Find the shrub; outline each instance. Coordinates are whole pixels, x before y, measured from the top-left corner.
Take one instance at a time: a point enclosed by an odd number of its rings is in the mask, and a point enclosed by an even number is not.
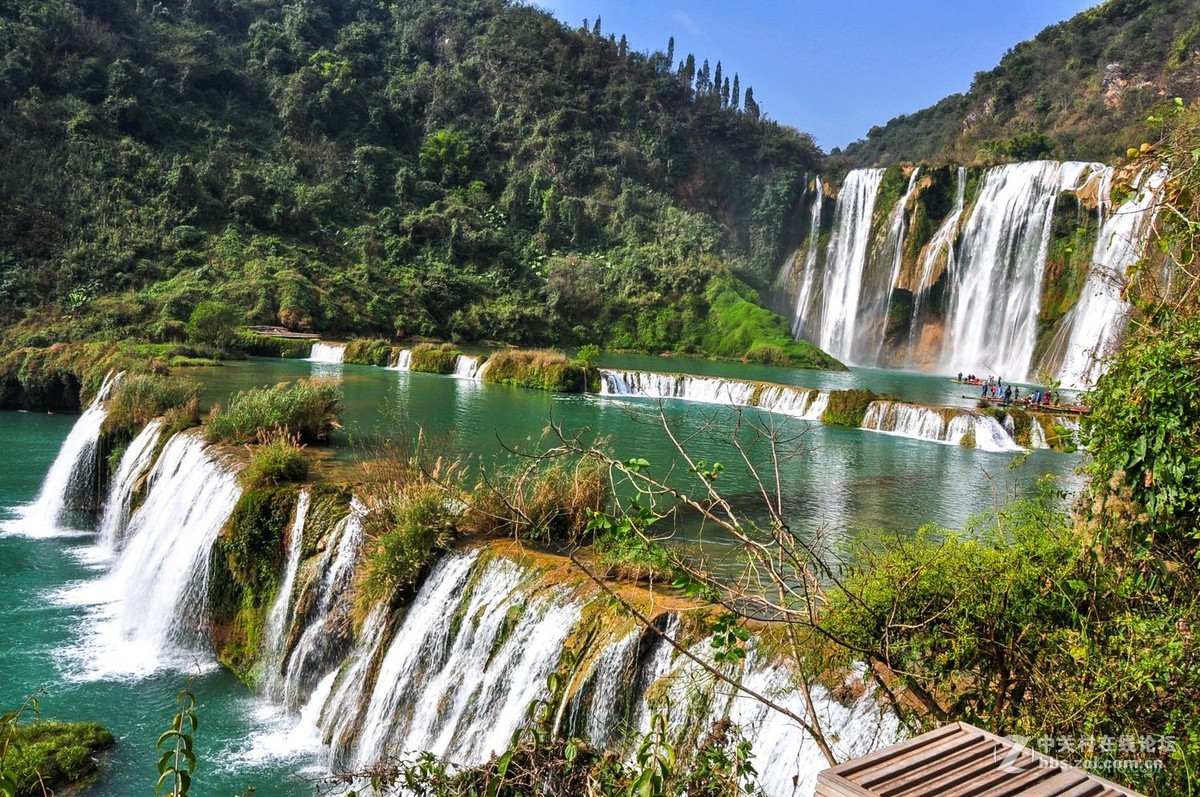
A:
[[[206,422],[206,437],[210,442],[229,443],[256,443],[260,435],[278,431],[291,435],[297,443],[316,443],[328,440],[333,428],[339,427],[341,389],[332,379],[300,379],[293,383],[282,383],[270,388],[253,389],[240,392],[231,400],[227,409],[215,405]]]
[[[273,357],[292,359],[304,359],[310,357],[313,340],[305,338],[279,338],[248,331],[239,331],[238,336],[238,346],[248,354],[256,356]]]
[[[483,381],[565,393],[581,393],[586,389],[588,378],[586,368],[573,362],[562,352],[543,350],[506,350],[491,354],[482,376]]]
[[[186,325],[186,332],[189,339],[194,342],[213,346],[220,350],[229,350],[238,339],[237,328],[242,319],[237,310],[225,304],[211,302],[202,302],[195,307]]]
[[[106,434],[118,436],[131,437],[151,420],[174,410],[171,425],[177,428],[184,419],[190,417],[189,427],[198,421],[198,397],[201,387],[197,382],[153,374],[126,374],[113,389],[107,407],[107,411],[102,430]]]
[[[367,339],[361,338],[352,340],[345,347],[343,361],[352,364],[385,367],[390,363],[392,352],[392,346],[388,341],[381,339]]]
[[[857,390],[832,391],[829,396],[829,402],[821,417],[821,421],[826,424],[858,428],[862,423],[870,402],[883,398],[869,390]]]
[[[373,606],[382,601],[389,601],[398,594],[414,586],[421,574],[438,552],[448,546],[455,533],[455,513],[450,493],[437,483],[419,477],[397,491],[373,502],[365,523],[367,557],[357,583],[356,605],[362,617]]]
[[[410,365],[410,371],[438,374],[451,374],[455,371],[457,360],[461,353],[450,344],[437,344],[423,343],[413,347]]]
[[[308,477],[310,464],[303,452],[303,446],[285,434],[263,435],[259,445],[253,448],[250,461],[238,476],[246,489],[256,489],[303,481]]]

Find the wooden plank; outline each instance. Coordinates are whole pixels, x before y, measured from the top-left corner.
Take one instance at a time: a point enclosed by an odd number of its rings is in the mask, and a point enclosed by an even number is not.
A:
[[[844,763],[827,770],[833,774],[845,777],[860,772],[873,766],[883,760],[891,759],[901,752],[914,751],[938,742],[950,736],[964,733],[960,723],[951,723],[935,730],[909,740],[904,741],[867,755]]]
[[[938,778],[934,778],[926,782],[915,784],[915,788],[903,797],[913,797],[926,794],[943,794],[953,788],[969,788],[970,782],[982,779],[991,780],[998,765],[993,757],[983,758],[969,765],[961,767]]]
[[[877,767],[859,774],[852,779],[868,788],[872,788],[877,784],[884,783],[916,769],[923,768],[944,757],[953,755],[979,742],[979,737],[964,734],[950,738],[935,746],[922,748],[914,753],[906,751],[889,761],[880,763]]]
[[[900,775],[885,783],[880,783],[872,787],[884,797],[900,794],[915,785],[937,779],[971,767],[972,763],[985,759],[989,767],[994,767],[996,744],[990,740],[980,737],[975,737],[970,744],[957,752],[935,760],[928,766]]]
[[[1044,782],[1040,783],[1035,787],[1027,792],[1023,793],[1022,797],[1055,797],[1077,786],[1091,783],[1083,772],[1072,768],[1060,771],[1056,776]],[[1100,789],[1099,784],[1093,784]]]

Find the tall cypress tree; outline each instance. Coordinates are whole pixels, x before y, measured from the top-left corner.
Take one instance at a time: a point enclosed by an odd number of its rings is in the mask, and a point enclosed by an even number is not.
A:
[[[707,59],[705,59],[696,77],[696,94],[699,96],[706,94],[711,90],[711,75],[709,63]]]
[[[720,95],[722,84],[722,65],[720,61],[718,61],[715,68],[713,79],[712,91],[716,94]]]
[[[756,119],[760,118],[760,109],[756,101],[754,100],[752,87],[747,87],[745,95],[745,112],[753,118]]]
[[[669,69],[672,64],[674,64],[674,57],[675,41],[673,35],[669,39],[666,54],[666,61]]]
[[[722,108],[728,107],[730,103],[730,99],[731,87],[729,78],[727,76],[724,80],[721,90],[721,104]]]
[[[739,77],[737,73],[735,72],[732,85],[732,92],[730,104],[730,107],[736,110],[739,108],[740,100],[740,92]]]

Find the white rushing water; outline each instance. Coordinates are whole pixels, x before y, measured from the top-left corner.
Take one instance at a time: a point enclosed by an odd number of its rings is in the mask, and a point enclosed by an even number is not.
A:
[[[844,361],[851,361],[864,271],[869,250],[871,222],[879,186],[884,173],[884,169],[855,169],[847,175],[836,202],[833,232],[827,249],[822,296],[823,309],[819,317],[814,319],[820,326],[804,323],[805,337],[816,342],[823,350]]]
[[[316,363],[339,364],[344,362],[345,344],[332,344],[321,342],[314,342],[309,356],[308,361]]]
[[[93,614],[85,626],[83,647],[78,652],[86,678],[142,677],[165,667],[188,669],[211,659],[204,631],[206,625],[209,554],[219,532],[229,518],[241,492],[234,474],[211,457],[202,440],[191,433],[180,433],[168,441],[151,472],[146,499],[129,520],[125,543],[105,576],[67,591],[62,598],[70,603],[92,606]]]
[[[816,181],[815,194],[811,207],[807,245],[803,263],[803,269],[793,314],[793,334],[798,337],[813,309],[814,288],[817,283],[819,264],[819,249],[820,227],[823,209],[824,195],[823,181],[818,177]]]
[[[456,360],[455,369],[453,376],[457,378],[471,380],[479,380],[481,376],[481,365],[483,361],[480,357],[468,355],[459,355]]]
[[[580,606],[571,599],[567,590],[528,594],[524,571],[510,560],[497,558],[485,563],[470,582],[470,589],[445,586],[444,581],[456,581],[471,561],[454,563],[470,556],[457,556],[451,558],[449,567],[430,575],[431,594],[453,594],[456,599],[451,606],[438,606],[439,613],[418,610],[436,603],[414,604],[383,659],[354,758],[361,764],[372,763],[388,752],[429,751],[461,764],[478,764],[508,748],[513,732],[524,723],[529,706],[547,692],[547,677],[558,667],[567,635],[580,618]]]
[[[411,349],[401,349],[396,353],[396,358],[392,364],[388,366],[390,370],[410,371],[412,353]]]
[[[953,445],[961,445],[965,442],[982,451],[997,452],[1024,450],[1006,429],[992,416],[964,410],[937,409],[890,401],[874,401],[868,407],[861,428],[892,435]]]
[[[1092,266],[1078,301],[1069,313],[1066,323],[1071,331],[1059,377],[1065,388],[1088,389],[1100,374],[1103,358],[1110,353],[1124,332],[1130,308],[1122,293],[1128,281],[1125,269],[1137,262],[1145,247],[1157,210],[1157,201],[1167,174],[1165,169],[1151,173],[1144,181],[1139,175],[1136,195],[1109,215],[1100,228],[1092,259]]]
[[[150,466],[161,435],[162,423],[158,418],[148,423],[130,443],[123,454],[117,471],[111,483],[100,524],[99,545],[107,553],[114,553],[121,543],[123,534],[131,518],[134,490]]]
[[[985,172],[979,196],[964,226],[951,282],[951,304],[947,319],[941,366],[948,372],[959,370],[997,373],[1008,381],[1024,381],[1030,378],[1037,335],[1044,266],[1049,248],[1054,206],[1060,192],[1077,189],[1090,172],[1104,168],[1099,164],[1039,161],[998,166]]]
[[[356,566],[362,553],[364,505],[353,498],[349,513],[334,527],[318,563],[319,578],[310,586],[315,592],[315,598],[305,617],[305,629],[288,657],[282,688],[285,702],[290,707],[297,707],[308,700],[314,687],[348,653],[350,612],[349,600]]]
[[[677,374],[600,369],[601,383],[600,395],[607,396],[658,399],[676,399],[690,402],[739,407],[757,407],[767,411],[813,421],[819,420],[828,403],[828,393],[800,387],[755,383],[742,380]]]
[[[298,495],[293,521],[288,532],[284,576],[278,587],[275,600],[268,616],[265,635],[263,665],[265,669],[264,684],[266,692],[273,697],[281,699],[283,691],[282,669],[288,630],[291,626],[293,590],[300,565],[303,546],[303,533],[310,503],[310,491],[302,488]]]
[[[5,524],[4,531],[35,537],[47,537],[70,531],[60,528],[60,522],[73,497],[80,497],[94,488],[99,469],[97,461],[101,427],[107,413],[104,403],[109,398],[112,388],[122,378],[120,374],[108,373],[94,399],[76,422],[61,447],[33,503],[20,509],[16,519]]]
[[[920,169],[915,167],[910,176],[906,190],[889,215],[886,238],[880,255],[890,260],[890,270],[878,269],[880,275],[873,281],[868,281],[869,290],[863,298],[859,312],[871,318],[875,329],[874,341],[858,340],[854,342],[861,353],[860,358],[876,364],[881,359],[886,339],[887,323],[893,290],[898,281],[902,269],[908,223],[909,207],[917,187]]]

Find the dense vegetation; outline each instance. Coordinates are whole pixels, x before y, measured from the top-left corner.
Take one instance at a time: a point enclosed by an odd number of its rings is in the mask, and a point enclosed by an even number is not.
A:
[[[582,343],[715,354],[706,318],[726,318],[704,291],[717,275],[725,285],[762,288],[789,245],[795,201],[819,153],[808,137],[762,119],[749,94],[689,56],[638,53],[598,28],[570,29],[540,10],[501,0],[389,4],[319,0],[280,6],[260,0],[70,2],[0,2],[0,145],[8,155],[0,181],[0,316],[7,348],[148,334],[159,341],[203,340],[219,348],[251,347],[229,331],[231,321],[389,339],[416,336],[529,344]],[[701,332],[687,335],[665,315],[684,296]],[[777,331],[754,328],[747,341],[777,343]],[[722,357],[747,354],[725,345]]]
[[[845,148],[848,161],[860,165],[921,161],[970,163],[1034,159],[1047,156],[1063,159],[1092,159],[1111,162],[1124,155],[1132,140],[1139,144],[1145,135],[1143,125],[1149,113],[1167,98],[1179,96],[1190,102],[1200,97],[1200,8],[1187,0],[1111,0],[1053,26],[1011,49],[994,69],[977,74],[968,93],[953,95],[928,108],[871,129],[866,138]]]
[[[0,715],[0,793],[6,797],[39,797],[49,793],[72,793],[95,782],[99,776],[98,757],[115,744],[115,739],[111,732],[99,724],[88,722],[28,721],[30,715],[36,716],[39,711],[39,695],[32,695],[19,710]]]

